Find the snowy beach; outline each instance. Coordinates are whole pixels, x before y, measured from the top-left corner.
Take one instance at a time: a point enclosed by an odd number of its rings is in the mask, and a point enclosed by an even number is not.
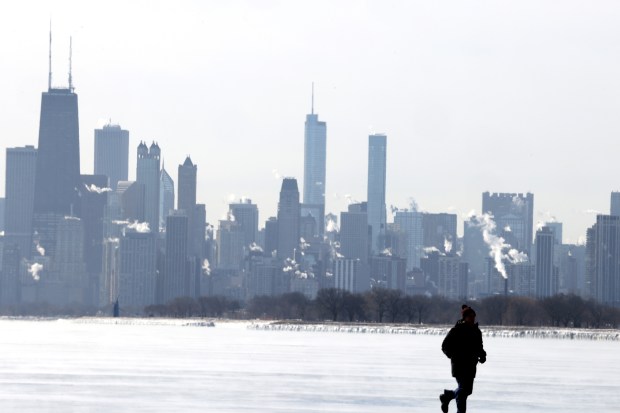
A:
[[[426,330],[389,327],[353,331],[354,326],[274,324],[263,322],[215,322],[215,328],[194,320],[168,319],[101,319],[43,320],[1,319],[0,411],[32,412],[82,411],[97,412],[120,411],[143,412],[173,411],[254,412],[426,412],[439,410],[437,395],[445,387],[454,387],[448,361],[439,350],[444,330],[440,328]],[[488,362],[480,367],[469,409],[478,412],[522,412],[528,410],[550,412],[615,411],[620,401],[617,367],[620,363],[619,342],[610,339],[542,340],[527,336],[510,340],[499,329],[493,334],[486,332],[485,347],[489,354]]]

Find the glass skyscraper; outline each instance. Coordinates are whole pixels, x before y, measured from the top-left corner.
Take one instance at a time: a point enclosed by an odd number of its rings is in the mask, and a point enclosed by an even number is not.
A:
[[[128,175],[129,132],[123,129],[118,125],[109,124],[100,129],[95,129],[94,169],[94,174],[99,175],[104,175],[108,177],[109,187],[115,190],[119,181],[128,181]]]
[[[369,135],[368,169],[367,204],[368,223],[371,227],[372,232],[371,249],[374,254],[381,252],[384,248],[387,215],[386,217],[386,153],[387,139],[386,135],[380,134]]]
[[[317,114],[311,113],[306,116],[305,127],[304,150],[304,173],[303,204],[325,205],[326,154],[326,123],[319,121]]]

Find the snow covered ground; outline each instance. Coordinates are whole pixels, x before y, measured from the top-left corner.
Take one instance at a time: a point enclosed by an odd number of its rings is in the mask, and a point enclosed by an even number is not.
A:
[[[337,331],[285,328],[275,331],[258,324],[239,322],[217,323],[213,328],[183,320],[123,320],[99,319],[55,320],[5,320],[0,320],[0,412],[114,411],[135,412],[175,411],[180,412],[428,412],[439,411],[438,395],[444,387],[453,387],[449,363],[440,350],[444,331],[424,334],[401,331],[393,334],[345,334]],[[485,346],[489,354],[488,362],[481,366],[469,404],[470,412],[581,412],[585,411],[616,412],[620,403],[620,342],[610,340],[542,340],[523,336],[519,340],[491,335],[485,336]]]

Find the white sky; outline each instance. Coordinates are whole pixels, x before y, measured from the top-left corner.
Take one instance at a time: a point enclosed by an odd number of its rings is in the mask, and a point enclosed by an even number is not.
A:
[[[388,171],[387,204],[405,207],[413,197],[425,211],[465,213],[481,209],[481,191],[534,192],[536,221],[556,218],[564,223],[565,240],[576,241],[595,220],[593,210],[608,213],[610,191],[620,187],[617,183],[620,125],[620,3],[611,1],[306,1],[221,1],[187,1],[13,2],[1,5],[0,148],[37,144],[41,92],[47,88],[48,19],[53,21],[54,84],[66,86],[69,35],[73,35],[73,75],[79,99],[82,173],[93,172],[93,129],[109,118],[130,131],[130,180],[135,176],[135,148],[140,140],[159,141],[169,174],[177,181],[177,167],[189,153],[198,167],[198,201],[206,203],[210,223],[224,215],[230,198],[246,196],[258,203],[262,221],[275,214],[280,184],[273,172],[303,180],[303,131],[305,115],[310,110],[310,82],[315,81],[316,109],[328,130],[327,211],[338,212],[347,208],[346,194],[359,201],[366,198],[367,135],[376,131],[388,134]],[[4,154],[0,158],[0,194],[4,193]]]

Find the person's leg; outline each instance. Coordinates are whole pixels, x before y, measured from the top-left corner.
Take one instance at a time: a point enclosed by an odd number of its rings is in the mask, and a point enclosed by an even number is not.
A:
[[[454,392],[450,390],[444,390],[444,393],[439,396],[439,398],[441,402],[441,409],[443,413],[447,413],[448,411],[449,402],[455,398]]]
[[[466,405],[467,397],[472,394],[473,390],[473,385],[474,377],[456,377],[458,386],[454,393],[456,401],[457,407],[457,413],[466,413]]]

